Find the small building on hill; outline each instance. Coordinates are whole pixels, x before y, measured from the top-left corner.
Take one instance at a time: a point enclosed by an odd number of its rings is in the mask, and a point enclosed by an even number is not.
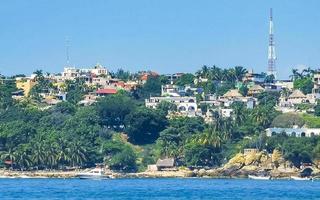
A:
[[[106,88],[104,89],[99,89],[95,92],[97,96],[105,96],[115,94],[117,93],[117,90],[113,88]]]
[[[156,163],[157,169],[161,171],[162,170],[176,170],[175,166],[176,167],[175,159],[173,158],[166,158],[164,159],[158,159],[158,161]]]
[[[305,103],[307,100],[307,96],[304,94],[299,90],[294,90],[292,94],[290,95],[289,96],[287,100],[290,104],[298,104]]]
[[[262,86],[258,85],[254,85],[248,89],[248,96],[255,96],[265,91],[265,90]]]

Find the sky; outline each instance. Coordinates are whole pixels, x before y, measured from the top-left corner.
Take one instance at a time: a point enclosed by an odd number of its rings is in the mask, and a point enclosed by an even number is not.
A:
[[[226,68],[240,65],[258,72],[266,71],[267,65],[268,32],[269,20],[269,8],[273,8],[278,77],[287,78],[292,68],[302,68],[306,66],[313,68],[319,68],[320,42],[320,0],[271,0],[267,1],[245,0],[102,0],[1,0],[0,5],[0,73],[5,75],[22,74],[29,75],[37,69],[53,73],[61,72],[66,65],[66,38],[69,38],[70,65],[77,67],[89,67],[99,63],[113,71],[120,68],[134,72],[140,70],[152,70],[162,73],[187,72],[195,72],[204,65]]]

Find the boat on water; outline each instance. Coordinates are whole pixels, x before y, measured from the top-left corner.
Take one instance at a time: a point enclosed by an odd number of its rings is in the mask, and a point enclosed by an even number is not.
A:
[[[106,179],[113,178],[109,175],[106,175],[103,168],[102,168],[97,167],[89,171],[85,171],[77,174],[76,177],[80,178],[81,179]]]
[[[249,180],[250,179],[257,180],[270,180],[271,178],[271,176],[262,176],[248,175]]]
[[[303,181],[312,180],[312,178],[310,177],[302,177],[292,176],[290,177],[292,180]]]

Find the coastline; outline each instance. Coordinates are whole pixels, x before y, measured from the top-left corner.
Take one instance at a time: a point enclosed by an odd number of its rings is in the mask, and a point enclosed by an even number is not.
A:
[[[249,174],[254,174],[254,172],[244,171],[233,174],[227,174],[222,172],[218,169],[214,169],[208,170],[201,169],[196,171],[185,170],[169,171],[149,171],[133,173],[121,173],[113,172],[107,173],[116,179],[127,178],[202,178],[225,179],[247,179]],[[62,171],[56,170],[48,171],[44,170],[30,171],[16,171],[0,169],[0,178],[60,178],[64,179],[77,178],[76,174],[81,171]],[[285,179],[290,179],[291,176],[297,176],[297,173],[287,173],[271,172],[272,179],[282,180]],[[311,176],[315,179],[320,179],[320,174],[318,173]]]

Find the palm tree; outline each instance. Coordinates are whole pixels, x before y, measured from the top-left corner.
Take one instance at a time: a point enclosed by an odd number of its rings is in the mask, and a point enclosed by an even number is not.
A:
[[[16,155],[16,160],[17,166],[18,164],[21,170],[25,169],[31,166],[30,152],[28,151],[28,147],[25,145],[20,145],[17,150]]]
[[[33,73],[36,75],[35,78],[36,81],[43,80],[44,79],[43,72],[42,70],[37,70]]]
[[[192,141],[199,144],[211,146],[215,148],[220,148],[223,140],[220,133],[215,131],[213,127],[210,127],[203,132],[203,133],[198,135],[194,137]]]
[[[253,110],[252,115],[253,120],[255,121],[264,127],[266,127],[270,121],[268,113],[271,111],[269,110],[268,109],[264,107],[259,106]]]
[[[70,145],[67,152],[68,152],[70,159],[71,166],[82,165],[84,161],[88,160],[87,159],[86,155],[87,151],[83,146],[84,145],[81,145],[79,141],[75,142],[70,143]]]
[[[54,142],[48,143],[48,141],[45,145],[46,164],[48,166],[50,166],[50,170],[51,169],[58,164],[58,159],[57,148],[57,144]]]
[[[239,126],[245,121],[246,117],[245,113],[246,111],[244,107],[243,103],[239,102],[235,102],[232,104],[234,119],[234,123],[235,121],[236,126]]]
[[[45,164],[46,155],[45,153],[45,149],[43,141],[44,141],[43,135],[37,134],[39,135],[36,135],[33,141],[32,149],[31,154],[31,160],[34,166],[35,164],[37,169]]]
[[[212,80],[217,81],[221,81],[223,77],[222,75],[222,71],[221,68],[217,67],[214,65],[214,66],[210,68],[209,74],[209,78]]]
[[[205,64],[201,69],[201,77],[204,78],[208,78],[209,73],[209,69]]]
[[[300,71],[297,69],[292,69],[292,75],[290,75],[292,81],[297,80],[295,79],[299,79],[303,77],[303,74],[298,72]]]
[[[235,68],[234,66],[234,75],[237,81],[241,81],[247,72],[248,72],[244,67],[240,66],[236,66]]]
[[[65,164],[70,161],[70,158],[68,153],[69,149],[67,147],[67,141],[63,138],[58,138],[57,145],[57,151],[56,149],[57,157],[57,162],[61,164]]]
[[[16,159],[16,154],[13,148],[9,148],[8,150],[1,153],[0,156],[2,160],[10,160],[11,162],[11,169],[13,169],[13,165]]]

